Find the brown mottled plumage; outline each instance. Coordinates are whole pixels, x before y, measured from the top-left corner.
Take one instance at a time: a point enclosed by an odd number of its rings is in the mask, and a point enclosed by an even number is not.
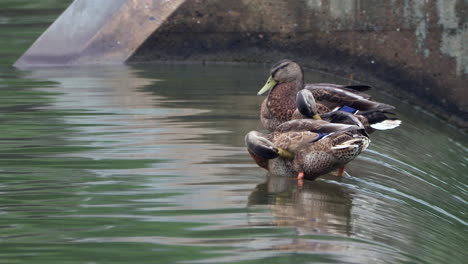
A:
[[[368,138],[356,132],[364,128],[353,125],[339,124],[334,124],[324,121],[308,119],[295,120],[288,121],[282,124],[271,134],[264,134],[254,131],[249,132],[245,138],[248,149],[253,158],[258,165],[276,175],[291,176],[295,176],[300,172],[304,172],[305,178],[312,180],[337,168],[341,168],[347,163],[354,159],[370,142]],[[280,148],[294,155],[291,157],[283,157],[280,153]],[[318,133],[331,133],[327,137],[318,139],[321,135]]]
[[[275,89],[270,92],[266,105],[269,112],[278,119],[284,122],[289,121],[293,113],[296,108],[296,97],[297,91],[293,84],[294,83],[285,83],[276,85]]]
[[[283,83],[275,86],[275,87],[269,94],[262,104],[261,109],[261,120],[264,127],[270,130],[274,130],[277,126],[284,122],[291,120],[291,118],[296,109],[296,96],[297,92],[294,87],[292,83]]]
[[[321,175],[328,173],[336,169],[341,168],[360,154],[362,150],[366,148],[369,142],[367,137],[357,135],[350,132],[345,132],[336,136],[327,138],[320,140],[313,144],[306,144],[296,152],[295,158],[293,161],[293,167],[295,171],[304,172],[304,178],[311,180],[315,179]]]
[[[289,60],[282,60],[271,67],[271,77],[259,94],[270,91],[268,96],[261,105],[261,122],[266,129],[272,131],[283,122],[294,119],[305,118],[296,109],[296,95],[304,88],[310,91],[315,99],[317,114],[321,115],[328,112],[332,109],[346,105],[361,111],[384,111],[394,109],[394,107],[389,105],[373,101],[369,95],[360,91],[370,89],[370,86],[360,85],[355,85],[347,86],[325,83],[308,84],[304,85],[303,69],[296,63]]]

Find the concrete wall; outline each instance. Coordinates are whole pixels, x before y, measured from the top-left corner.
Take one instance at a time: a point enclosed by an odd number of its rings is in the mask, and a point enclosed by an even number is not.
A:
[[[235,1],[213,0],[188,0],[142,45],[130,59],[131,62],[150,60],[204,60],[227,61],[271,62],[287,57],[300,61],[304,65],[334,73],[346,75],[353,73],[356,79],[373,82],[382,81],[397,88],[392,92],[417,103],[460,126],[467,127],[468,113],[468,0],[395,0],[383,1],[361,0],[308,0],[298,1],[276,0],[243,0]]]
[[[189,60],[263,62],[271,63],[283,58],[292,58],[305,66],[346,76],[352,73],[355,79],[391,89],[392,93],[416,103],[457,125],[468,129],[468,0],[294,0],[130,0],[76,0],[14,65],[20,67],[62,65],[100,64],[164,60]]]

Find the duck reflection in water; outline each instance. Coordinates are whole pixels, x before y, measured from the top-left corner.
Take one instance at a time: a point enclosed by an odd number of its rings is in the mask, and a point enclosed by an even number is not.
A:
[[[250,219],[251,224],[260,226],[271,225],[285,227],[293,227],[296,231],[298,236],[307,236],[307,239],[296,238],[294,239],[285,239],[283,242],[272,245],[273,249],[286,250],[329,251],[340,251],[349,246],[344,243],[330,243],[326,240],[320,240],[310,239],[309,235],[335,235],[348,237],[352,235],[351,215],[352,201],[352,194],[348,189],[344,188],[337,183],[325,180],[328,177],[335,179],[337,178],[331,175],[319,180],[313,181],[305,181],[302,186],[298,186],[296,181],[290,178],[269,175],[266,181],[256,186],[255,190],[251,193],[248,199],[248,207],[260,207],[265,206],[271,209],[273,220],[268,222],[256,221],[255,217]]]

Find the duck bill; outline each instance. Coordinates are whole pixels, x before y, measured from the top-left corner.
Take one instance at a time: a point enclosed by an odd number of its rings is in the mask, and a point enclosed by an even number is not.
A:
[[[294,158],[294,154],[290,152],[285,149],[281,148],[278,148],[278,153],[280,157],[287,159],[292,159]]]
[[[313,114],[313,119],[318,120],[322,120],[320,116],[321,115],[316,114],[314,116]]]
[[[271,77],[273,76],[270,76],[267,81],[265,85],[262,88],[257,94],[257,95],[261,95],[265,93],[274,87],[277,83],[278,82]]]

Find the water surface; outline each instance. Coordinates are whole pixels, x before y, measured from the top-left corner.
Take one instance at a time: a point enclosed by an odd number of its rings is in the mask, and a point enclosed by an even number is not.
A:
[[[437,119],[376,89],[372,93],[376,99],[396,106],[403,124],[399,129],[373,134],[370,148],[348,166],[342,179],[329,175],[299,187],[294,180],[270,176],[254,164],[244,147],[243,137],[248,131],[261,128],[258,116],[262,97],[254,96],[267,77],[268,67],[259,65],[147,65],[55,68],[20,71],[9,66],[65,5],[56,9],[35,9],[10,13],[0,12],[4,22],[0,30],[1,38],[0,98],[0,263],[290,263],[463,263],[467,258],[467,189],[468,144],[466,136]],[[306,81],[346,83],[344,79],[306,70]]]

